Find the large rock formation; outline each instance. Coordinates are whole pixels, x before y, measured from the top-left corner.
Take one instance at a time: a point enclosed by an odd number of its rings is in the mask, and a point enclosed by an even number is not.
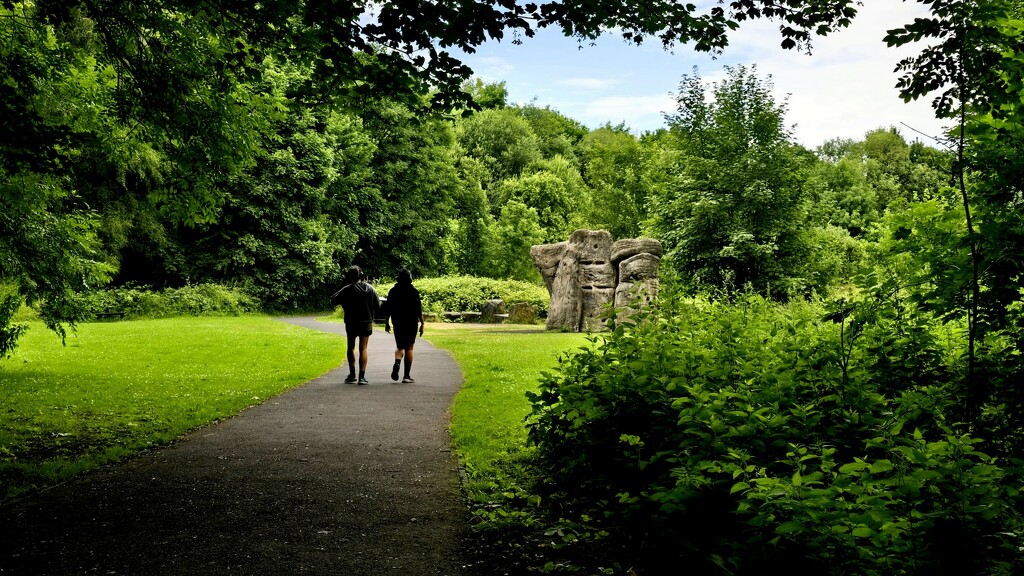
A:
[[[576,230],[568,241],[531,247],[531,255],[543,278],[551,296],[547,324],[549,330],[598,331],[608,328],[601,317],[605,306],[612,303],[625,313],[639,298],[647,302],[656,297],[658,286],[658,267],[662,251],[660,242],[649,238],[613,240],[608,231]]]

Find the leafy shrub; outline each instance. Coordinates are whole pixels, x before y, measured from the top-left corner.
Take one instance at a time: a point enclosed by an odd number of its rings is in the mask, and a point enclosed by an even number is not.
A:
[[[776,572],[842,574],[1012,573],[1022,568],[1018,550],[1022,535],[1019,473],[984,452],[984,442],[958,425],[962,402],[951,382],[962,372],[962,356],[949,341],[962,336],[962,326],[939,319],[903,300],[873,297],[857,302],[776,304],[756,295],[743,295],[734,304],[701,298],[686,300],[663,298],[660,309],[632,315],[635,324],[615,326],[612,332],[593,339],[595,347],[565,357],[556,373],[546,375],[531,398],[529,433],[549,482],[544,498],[549,507],[607,530],[655,574],[659,567],[689,565],[698,573],[760,574]]]
[[[982,424],[979,429],[987,432],[986,437],[1000,447],[1000,454],[1008,456],[1019,456],[1024,453],[1024,388],[1021,384],[1024,380],[1024,288],[1021,288],[1019,299],[1007,307],[1004,327],[987,334],[983,342],[980,357],[981,371],[991,396],[982,416]]]
[[[25,324],[16,321],[19,310],[22,306],[22,297],[12,288],[0,283],[0,359],[7,357],[16,346],[17,340],[24,332],[26,328]]]
[[[468,276],[447,276],[434,278],[414,279],[414,286],[419,290],[425,310],[438,315],[446,311],[460,312],[471,311],[478,311],[487,300],[501,299],[507,307],[514,303],[527,303],[537,307],[539,316],[546,316],[549,304],[549,295],[545,287],[517,280],[498,280],[487,278]],[[382,284],[375,287],[381,297],[385,297],[392,284]]]
[[[180,316],[209,316],[236,315],[260,311],[260,303],[254,298],[239,290],[215,284],[200,284],[176,288],[170,288],[158,291],[135,287],[125,287],[94,291],[80,296],[80,300],[86,311],[86,317],[96,318],[108,313],[123,313],[126,319],[171,317]]]

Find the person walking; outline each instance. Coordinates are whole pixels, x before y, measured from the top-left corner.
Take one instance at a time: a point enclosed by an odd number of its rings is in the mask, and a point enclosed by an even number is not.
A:
[[[366,370],[368,363],[368,340],[372,333],[373,321],[380,306],[379,298],[373,287],[365,281],[362,269],[353,265],[346,272],[342,288],[332,295],[331,300],[332,305],[341,305],[344,312],[344,320],[347,338],[347,360],[350,372],[344,383],[356,383],[355,356],[355,348],[357,340],[359,345],[359,362],[358,385],[367,385]]]
[[[394,287],[389,291],[385,308],[385,331],[390,333],[392,320],[394,325],[394,333],[396,348],[391,376],[392,380],[397,381],[401,364],[404,358],[404,372],[403,383],[414,383],[415,381],[411,376],[411,368],[413,361],[413,354],[417,331],[417,321],[419,335],[423,336],[424,324],[421,299],[419,293],[412,283],[412,277],[410,272],[404,268],[399,271],[397,281]]]

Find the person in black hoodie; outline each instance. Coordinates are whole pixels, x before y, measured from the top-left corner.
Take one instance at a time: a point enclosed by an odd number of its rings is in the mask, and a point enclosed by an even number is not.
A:
[[[368,362],[368,341],[372,332],[373,322],[380,304],[378,296],[373,287],[364,281],[363,271],[357,266],[351,266],[346,273],[343,287],[330,298],[333,306],[341,305],[344,311],[344,319],[347,337],[347,359],[350,373],[344,382],[356,384],[355,357],[355,347],[357,339],[359,344],[359,368],[358,385],[367,385],[366,370]]]
[[[424,322],[421,299],[417,289],[413,286],[411,274],[408,270],[403,268],[399,271],[397,281],[388,294],[385,310],[385,331],[390,333],[392,320],[394,325],[394,335],[396,343],[395,359],[391,375],[392,380],[398,381],[400,364],[404,357],[404,372],[403,383],[415,383],[410,374],[418,324],[419,335],[423,336]]]

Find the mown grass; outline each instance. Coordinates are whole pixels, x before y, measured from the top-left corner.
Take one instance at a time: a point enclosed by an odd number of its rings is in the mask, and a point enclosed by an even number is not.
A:
[[[475,512],[483,520],[494,523],[530,521],[519,514],[519,506],[505,507],[506,503],[525,497],[532,476],[527,466],[532,450],[528,445],[524,420],[531,410],[525,392],[535,390],[541,373],[556,366],[561,353],[589,345],[584,334],[547,332],[540,328],[454,324],[431,324],[426,337],[431,343],[450,352],[462,369],[465,381],[453,404],[451,430],[453,442],[467,473],[469,495],[476,508]]]
[[[343,340],[335,335],[311,331],[261,316],[211,318],[180,318],[126,322],[81,324],[63,347],[58,338],[40,323],[32,323],[13,356],[0,363],[0,502],[32,490],[59,482],[81,472],[156,445],[168,443],[185,432],[229,416],[321,374],[338,365],[344,354]]]
[[[0,501],[37,488],[57,483],[83,471],[168,442],[190,430],[228,416],[335,367],[343,357],[343,339],[333,335],[309,331],[264,317],[234,317],[226,318],[189,318],[82,324],[63,348],[56,336],[34,321],[13,357],[0,362]],[[470,497],[485,520],[499,521],[507,509],[504,504],[527,493],[522,488],[533,478],[525,466],[531,456],[523,421],[531,409],[524,393],[535,388],[542,372],[556,366],[559,354],[588,344],[583,334],[545,332],[541,327],[431,323],[426,334],[432,343],[451,352],[462,369],[466,380],[452,407],[452,438],[468,473]]]

